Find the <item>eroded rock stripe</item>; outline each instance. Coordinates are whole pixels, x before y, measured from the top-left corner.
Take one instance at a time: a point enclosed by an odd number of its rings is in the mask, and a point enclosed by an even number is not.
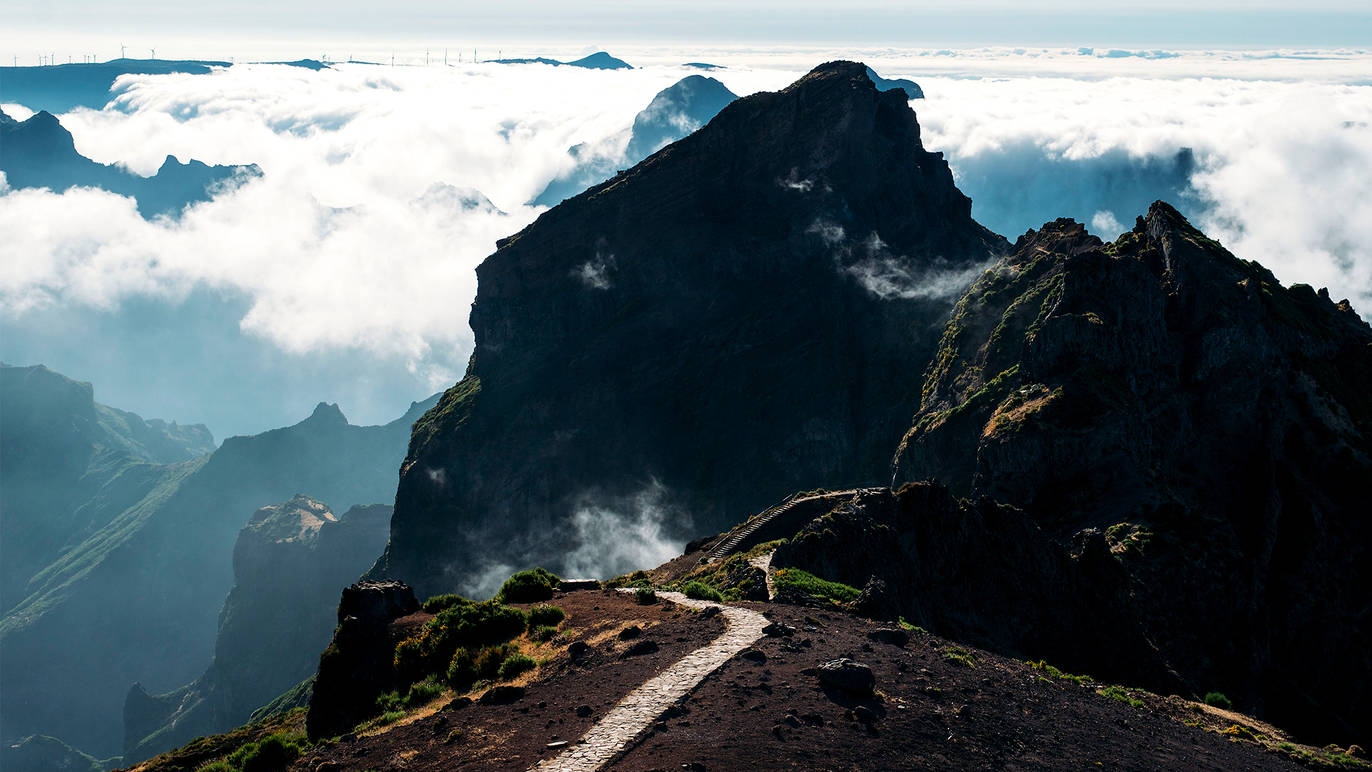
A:
[[[648,728],[667,708],[687,694],[707,676],[735,655],[760,638],[767,621],[761,614],[748,609],[689,599],[677,592],[659,592],[658,596],[698,610],[718,605],[726,619],[726,631],[709,644],[693,651],[664,671],[643,684],[622,700],[575,744],[556,757],[539,762],[532,770],[567,772],[588,772],[599,769]]]

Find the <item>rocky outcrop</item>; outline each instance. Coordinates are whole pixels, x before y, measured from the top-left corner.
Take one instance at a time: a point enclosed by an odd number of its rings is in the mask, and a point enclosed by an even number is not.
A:
[[[1264,267],[1236,258],[1160,202],[1114,243],[1105,245],[1072,221],[1058,220],[1020,238],[1015,253],[984,274],[959,302],[924,382],[921,407],[895,458],[895,481],[939,479],[960,495],[987,496],[1020,508],[1054,544],[1084,545],[1102,567],[1121,576],[1130,612],[1164,664],[1200,693],[1218,688],[1242,707],[1312,736],[1368,738],[1367,688],[1372,672],[1366,604],[1351,588],[1372,585],[1364,548],[1372,534],[1364,491],[1372,463],[1372,331],[1348,305],[1302,284],[1285,288]],[[1090,626],[1081,629],[1083,641],[1102,632]]]
[[[344,733],[375,712],[376,697],[400,685],[393,666],[395,645],[405,634],[393,630],[392,622],[419,611],[419,604],[412,589],[401,581],[364,581],[344,588],[337,612],[338,624],[332,641],[319,658],[318,670],[307,716],[307,728],[311,738],[331,737]]]
[[[222,606],[214,660],[200,679],[173,692],[151,698],[137,685],[125,704],[125,763],[132,763],[177,746],[197,736],[213,734],[247,722],[255,711],[314,673],[319,652],[328,644],[333,627],[338,587],[352,582],[369,567],[386,543],[391,509],[388,505],[359,506],[337,518],[324,503],[298,495],[284,503],[259,509],[239,534],[234,550],[235,585]]]
[[[1022,511],[984,498],[975,502],[957,499],[938,483],[913,483],[898,490],[863,490],[808,523],[778,548],[771,559],[774,568],[798,568],[828,580],[864,589],[854,605],[861,614],[881,619],[901,618],[944,636],[1023,658],[1045,658],[1063,668],[1114,675],[1126,683],[1147,683],[1174,688],[1180,685],[1149,645],[1142,630],[1130,616],[1129,589],[1123,572],[1114,566],[1103,540],[1068,546],[1058,544]]]
[[[783,91],[735,100],[701,130],[660,151],[633,169],[558,206],[508,240],[478,268],[478,291],[470,319],[477,344],[466,375],[416,426],[398,489],[390,544],[373,575],[404,576],[423,592],[470,588],[484,560],[556,567],[576,536],[570,521],[584,502],[623,499],[660,483],[698,531],[725,526],[796,489],[880,478],[918,391],[909,373],[933,353],[934,332],[959,288],[1007,244],[970,219],[970,201],[958,192],[942,155],[926,151],[904,93],[877,91],[860,63],[836,62],[821,66]],[[668,532],[683,533],[685,517],[667,520]]]

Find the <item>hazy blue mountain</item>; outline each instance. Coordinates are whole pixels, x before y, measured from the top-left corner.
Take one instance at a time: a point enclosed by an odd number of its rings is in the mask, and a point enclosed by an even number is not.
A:
[[[117,77],[127,74],[167,74],[174,73],[207,74],[212,68],[230,66],[229,62],[213,61],[139,60],[123,58],[100,63],[79,63],[43,66],[0,67],[0,103],[18,103],[35,110],[63,113],[78,107],[103,108],[112,98],[111,89]]]
[[[58,738],[40,735],[27,736],[16,743],[0,745],[0,767],[7,772],[52,772],[57,769],[63,772],[103,772],[118,765],[118,757],[105,760],[99,760],[66,744]]]
[[[214,450],[214,440],[206,427],[150,420],[94,402],[92,384],[74,381],[41,366],[19,368],[0,364],[0,486],[5,494],[0,499],[0,611],[6,611],[24,598],[29,580],[75,543],[94,534],[107,524],[111,506],[90,506],[97,498],[109,503],[136,500],[164,476],[167,466],[203,456]]]
[[[592,69],[632,69],[632,65],[612,56],[605,52],[598,52],[576,60],[566,62],[545,57],[527,58],[514,58],[489,60],[493,63],[504,64],[527,64],[534,63],[555,66],[571,66]]]
[[[95,187],[137,199],[139,212],[146,218],[161,215],[177,215],[187,204],[208,200],[222,188],[261,174],[256,166],[209,166],[194,159],[184,165],[169,154],[154,177],[142,177],[118,166],[99,164],[79,154],[75,149],[73,137],[50,112],[40,111],[24,121],[16,121],[0,111],[0,168],[12,188],[46,188],[59,192],[74,187]]]
[[[123,744],[120,718],[129,684],[139,682],[155,693],[175,688],[198,676],[212,656],[218,621],[216,611],[232,584],[232,546],[250,511],[304,491],[341,509],[391,500],[412,423],[434,400],[413,404],[406,415],[384,426],[351,426],[336,405],[320,404],[305,422],[250,437],[232,437],[210,455],[170,464],[154,463],[138,453],[106,447],[115,444],[102,429],[91,389],[40,368],[5,368],[3,469],[6,587],[7,606],[0,622],[0,717],[0,740],[8,744],[30,734],[52,735],[98,756],[119,753]],[[110,410],[103,423],[133,422],[127,415]],[[48,562],[33,559],[11,563],[10,555],[42,555]],[[186,457],[201,445],[188,443]]]
[[[921,99],[925,97],[920,86],[913,81],[906,79],[887,79],[880,76],[873,70],[869,66],[866,70],[868,76],[880,91],[886,91],[894,89],[899,89],[904,91],[909,99]]]
[[[710,71],[715,71],[725,69],[727,68],[725,66],[701,62],[689,62],[684,64],[681,66]]]
[[[553,206],[608,178],[621,168],[632,166],[663,147],[697,130],[737,97],[717,79],[693,74],[659,92],[644,110],[637,114],[629,132],[629,138],[623,156],[613,155],[582,143],[567,150],[577,163],[571,170],[554,179],[532,203],[536,205]]]
[[[253,712],[315,673],[319,652],[327,646],[334,628],[340,588],[355,582],[384,548],[389,534],[390,505],[357,506],[337,517],[325,504],[305,496],[296,496],[283,503],[258,509],[239,533],[233,554],[235,584],[223,603],[213,661],[195,682],[161,695],[151,695],[139,684],[130,689],[124,708],[125,744],[123,762],[126,766],[185,743],[195,737],[223,731],[248,721]]]

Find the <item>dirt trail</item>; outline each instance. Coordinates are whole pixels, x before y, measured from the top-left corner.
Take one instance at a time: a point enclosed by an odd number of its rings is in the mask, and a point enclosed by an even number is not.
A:
[[[650,727],[659,716],[698,685],[712,672],[760,638],[767,620],[758,612],[743,608],[690,599],[677,592],[659,592],[658,596],[684,606],[700,609],[718,607],[727,620],[727,630],[708,645],[695,650],[630,693],[579,740],[558,756],[535,765],[531,770],[567,772],[588,772],[599,769],[612,759],[634,739]]]

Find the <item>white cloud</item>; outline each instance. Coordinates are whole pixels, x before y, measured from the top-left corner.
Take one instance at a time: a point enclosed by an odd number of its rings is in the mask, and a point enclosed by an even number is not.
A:
[[[578,142],[597,153],[621,153],[625,128],[658,91],[692,71],[658,64],[636,70],[608,72],[538,66],[384,67],[352,64],[319,72],[279,66],[238,66],[206,75],[129,76],[114,109],[62,115],[84,155],[150,175],[168,154],[215,163],[258,163],[265,176],[188,211],[179,221],[142,221],[130,200],[97,191],[9,191],[0,196],[0,306],[9,314],[72,306],[116,309],[131,296],[178,300],[199,287],[235,292],[251,299],[239,326],[285,351],[360,351],[400,358],[437,389],[454,381],[472,347],[466,316],[475,291],[474,266],[542,210],[524,205],[571,163],[565,150]],[[1345,84],[1367,70],[1368,55],[1337,52],[1322,59],[1294,58],[1299,52],[1186,53],[1171,58],[1107,57],[1043,49],[954,51],[701,49],[651,52],[660,62],[713,61],[731,66],[714,74],[737,94],[782,87],[820,60],[862,57],[886,77],[912,77],[929,97],[915,103],[928,148],[944,151],[974,200],[974,215],[1012,236],[1057,215],[1074,215],[1105,236],[1140,213],[1155,189],[1186,197],[1198,224],[1243,258],[1264,261],[1286,282],[1305,281],[1351,297],[1363,314],[1372,310],[1372,121],[1372,86]],[[851,267],[874,291],[901,295],[916,279],[875,258]],[[834,245],[848,237],[836,223],[815,222],[815,234]],[[480,191],[494,206],[468,206],[455,189]],[[802,194],[809,182],[794,174],[777,182]],[[585,281],[609,281],[592,261]],[[617,52],[636,62],[652,61],[649,52]],[[1187,164],[1173,163],[1188,148]]]
[[[606,501],[589,495],[576,507],[571,522],[576,534],[576,547],[564,555],[563,575],[575,578],[608,578],[636,570],[656,567],[681,553],[685,542],[673,538],[666,533],[664,524],[670,522],[677,531],[690,525],[685,513],[673,508],[664,485],[654,481],[633,496]]]

